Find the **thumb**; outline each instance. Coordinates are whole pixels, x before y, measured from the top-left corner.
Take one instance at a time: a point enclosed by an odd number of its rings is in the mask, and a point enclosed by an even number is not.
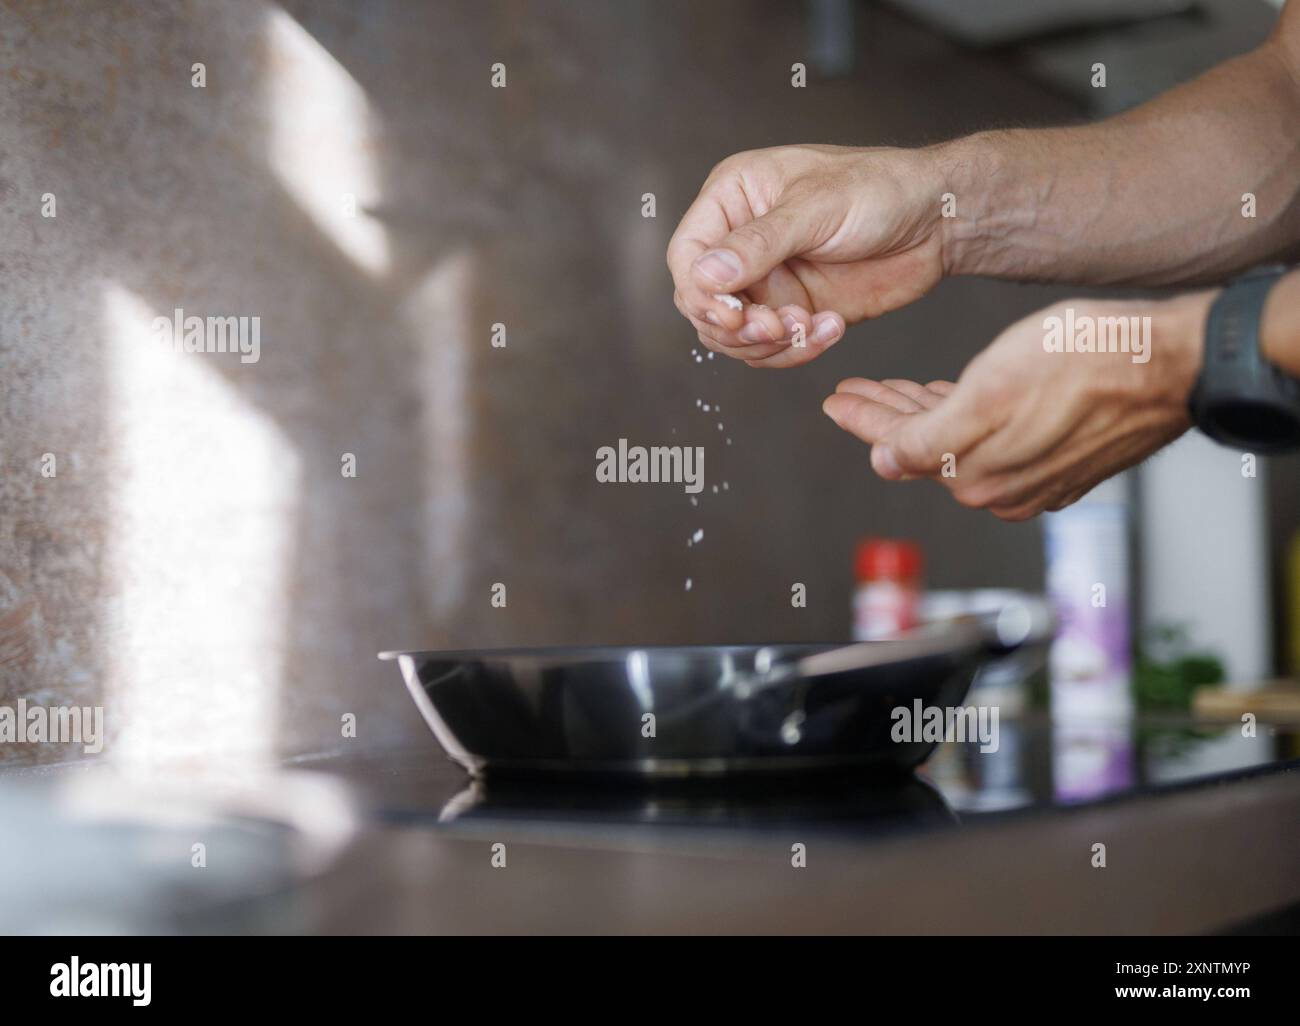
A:
[[[872,467],[883,478],[894,480],[934,476],[940,473],[946,461],[966,452],[987,434],[986,418],[966,401],[959,386],[944,402],[929,410],[902,417],[873,447],[871,457]]]
[[[741,225],[695,261],[692,271],[697,284],[705,291],[739,291],[760,280],[787,259],[814,247],[813,230],[814,219],[806,203],[796,206],[787,203],[773,208],[765,214]]]

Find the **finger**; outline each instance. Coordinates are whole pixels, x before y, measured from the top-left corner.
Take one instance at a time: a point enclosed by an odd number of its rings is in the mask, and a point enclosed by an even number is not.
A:
[[[931,409],[943,401],[943,396],[931,392],[925,387],[916,382],[905,379],[885,379],[880,383],[912,399],[924,409]]]
[[[832,346],[842,338],[846,330],[846,324],[843,316],[833,311],[819,311],[813,315],[813,331],[809,341],[809,348],[815,350],[819,354]]]
[[[976,390],[957,389],[935,408],[902,419],[891,434],[872,450],[872,465],[883,478],[894,480],[909,476],[935,476],[941,472],[945,464],[969,452],[996,429],[995,411],[979,404]]]
[[[1091,489],[1075,487],[1067,490],[1051,499],[1046,508],[1046,512],[1058,512],[1072,505],[1081,499]]]
[[[814,308],[814,304],[804,284],[792,270],[790,264],[781,264],[774,268],[764,277],[752,283],[743,290],[744,295],[748,296],[750,301],[770,306],[774,309],[789,305],[811,312]]]
[[[720,346],[717,342],[702,330],[697,330],[697,336],[698,340],[704,347],[712,352],[726,354],[724,347]]]
[[[695,323],[706,323],[714,327],[720,328],[734,337],[736,329],[728,329],[716,311],[712,309],[706,309],[702,313],[692,310],[679,290],[675,290],[673,296],[674,305],[683,316]],[[738,318],[737,327],[743,324],[744,313],[728,309]]]
[[[714,351],[731,356],[741,356],[736,350],[744,350],[749,357],[760,355],[755,347],[739,338],[736,334],[716,325],[708,323],[692,315],[687,309],[679,293],[674,292],[674,301],[678,308],[697,331],[701,341]],[[777,346],[772,349],[763,349],[761,356],[779,350],[783,346]]]
[[[681,295],[687,314],[703,319],[710,313],[718,324],[732,331],[739,330],[744,320],[743,312],[734,310],[719,295],[729,294],[731,290],[725,288],[703,287],[693,274],[694,264],[709,248],[712,243],[726,237],[732,228],[717,189],[707,185],[684,215],[668,245],[667,262],[677,292]]]
[[[754,304],[745,309],[745,323],[738,333],[740,340],[747,343],[763,343],[781,341],[784,337],[785,329],[781,319],[776,312],[766,306]]]
[[[733,335],[714,325],[708,324],[688,315],[689,322],[694,327],[701,342],[714,351],[726,354],[726,349],[735,348],[738,344]]]
[[[911,397],[885,383],[863,378],[851,378],[839,383],[836,389],[837,393],[848,393],[889,406],[903,413],[917,413],[926,408]]]
[[[747,362],[759,360],[786,349],[786,343],[779,342],[751,344],[742,342],[720,328],[692,320],[692,324],[696,327],[698,338],[710,350],[733,359],[741,359]]]
[[[716,319],[710,320],[713,315],[707,311],[703,317],[692,312],[685,300],[680,291],[675,290],[673,294],[674,305],[683,316],[697,325],[707,323],[711,326],[716,326]]]
[[[823,401],[823,412],[841,428],[872,446],[892,430],[899,420],[909,416],[887,405],[869,400],[854,394],[837,392]]]
[[[805,347],[813,331],[813,322],[812,315],[801,306],[791,304],[780,307],[776,312],[782,324],[784,332],[783,339],[794,345]]]
[[[784,342],[767,342],[735,347],[731,347],[726,350],[726,355],[736,359],[742,360],[749,366],[761,367],[766,366],[767,361],[778,356],[788,348]]]
[[[989,511],[1000,519],[1010,522],[1021,522],[1032,518],[1043,512],[1044,508],[1036,503],[1024,504],[1026,505],[991,507]]]
[[[673,297],[674,304],[677,309],[684,317],[693,322],[703,323],[703,320],[691,312],[679,290],[674,290]]]
[[[810,198],[797,202],[784,202],[761,215],[739,225],[713,246],[695,257],[691,269],[694,283],[701,292],[736,292],[761,279],[787,259],[815,247],[818,242],[814,234],[821,219],[816,214],[816,199]]]
[[[761,364],[750,362],[750,366],[761,366],[765,368],[786,368],[802,365],[814,359],[840,339],[844,332],[844,320],[838,314],[831,312],[823,312],[813,316],[813,327],[811,337],[805,339],[805,344],[801,346],[791,342],[781,351],[761,361]]]
[[[758,360],[786,349],[786,342],[749,343],[741,340],[735,335],[715,326],[692,320],[702,341],[707,340],[706,344],[716,352],[734,358],[749,360]]]
[[[781,351],[787,346],[785,342],[752,342],[719,326],[708,323],[690,313],[680,293],[674,291],[674,302],[678,309],[691,323],[696,330],[701,342],[714,351],[736,358],[758,361]],[[780,323],[779,318],[769,317],[762,313],[763,307],[756,307],[752,315],[754,319],[763,325],[762,331],[770,332],[774,323]]]
[[[935,380],[926,384],[926,389],[931,392],[945,397],[950,394],[956,387],[956,383],[946,380]]]
[[[783,351],[786,347],[785,342],[766,342],[752,343],[739,340],[733,342],[729,341],[724,343],[724,347],[727,351],[727,355],[746,360],[758,360]]]

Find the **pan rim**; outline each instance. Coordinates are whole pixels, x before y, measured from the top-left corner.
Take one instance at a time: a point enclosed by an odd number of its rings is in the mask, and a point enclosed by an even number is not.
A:
[[[529,646],[474,649],[400,649],[379,651],[377,658],[384,661],[392,661],[403,657],[420,658],[432,657],[463,661],[483,661],[495,658],[522,658],[561,659],[566,662],[585,661],[596,659],[624,659],[628,654],[636,652],[728,653],[751,652],[771,648],[825,651],[863,643],[851,641],[817,642],[800,641],[770,641],[759,643],[611,645],[579,645]],[[883,640],[872,644],[889,645],[891,640]]]

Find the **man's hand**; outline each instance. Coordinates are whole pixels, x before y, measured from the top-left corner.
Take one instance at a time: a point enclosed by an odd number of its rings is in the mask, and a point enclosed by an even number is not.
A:
[[[675,232],[667,252],[678,309],[691,321],[705,347],[761,367],[789,367],[809,361],[839,339],[848,323],[886,313],[924,295],[944,275],[940,225],[943,189],[927,151],[810,146],[776,147],[734,155],[716,166]],[[717,296],[735,294],[747,307],[737,312]]]
[[[1201,292],[1161,302],[1068,301],[1017,322],[971,362],[956,383],[853,379],[843,381],[822,408],[839,426],[872,445],[871,463],[879,475],[890,480],[930,477],[942,483],[963,506],[987,508],[1004,520],[1021,520],[1072,504],[1103,480],[1136,463],[1182,434],[1190,425],[1186,402],[1200,367],[1205,322],[1214,292]],[[1149,360],[1134,352],[1057,352],[1044,349],[1051,317],[1078,327],[1089,317],[1097,327],[1117,324],[1107,318],[1150,318]]]
[[[782,367],[807,362],[843,335],[846,323],[880,315],[921,297],[944,275],[979,275],[1021,280],[1150,285],[1213,283],[1268,259],[1284,258],[1300,241],[1300,19],[1300,0],[1286,4],[1272,38],[1256,49],[1121,115],[1096,124],[1056,129],[1015,129],[984,132],[921,150],[794,146],[739,153],[717,165],[670,242],[668,256],[678,307],[691,321],[706,346],[761,367]],[[716,297],[731,293],[749,305],[738,312]]]

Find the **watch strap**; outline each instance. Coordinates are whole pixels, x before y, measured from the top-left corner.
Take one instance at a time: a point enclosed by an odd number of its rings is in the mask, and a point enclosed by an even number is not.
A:
[[[1192,419],[1205,434],[1221,443],[1252,451],[1273,452],[1300,446],[1300,382],[1264,358],[1260,350],[1260,332],[1264,306],[1271,288],[1292,269],[1282,265],[1270,265],[1253,270],[1227,285],[1212,306],[1206,323],[1203,366],[1188,403]]]

